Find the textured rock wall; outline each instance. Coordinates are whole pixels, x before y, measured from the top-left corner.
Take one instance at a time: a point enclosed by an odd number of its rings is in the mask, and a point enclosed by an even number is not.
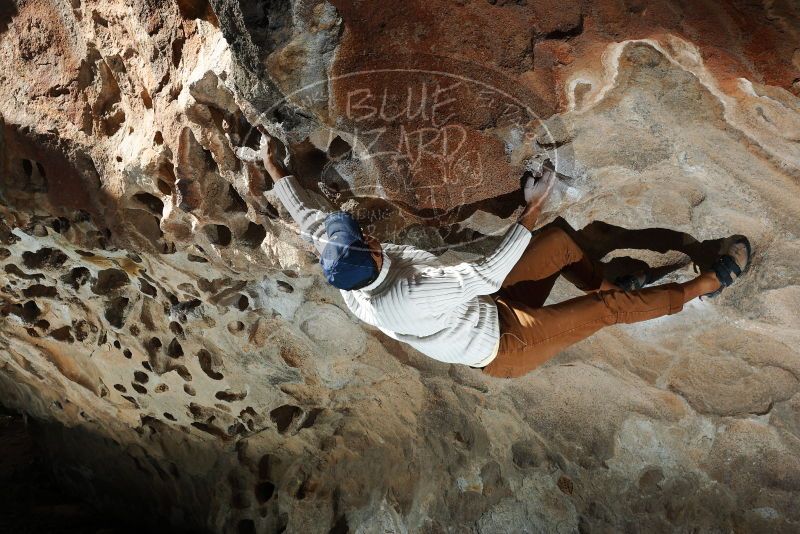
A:
[[[752,2],[610,1],[513,2],[473,0],[391,3],[298,0],[291,2],[18,0],[0,8],[0,348],[0,399],[56,426],[48,441],[63,478],[97,501],[129,514],[138,502],[159,528],[172,525],[219,532],[674,531],[688,530],[795,531],[800,527],[800,352],[798,241],[800,157],[800,9],[791,1]],[[646,324],[612,327],[562,353],[544,368],[516,381],[491,380],[471,369],[435,363],[353,320],[336,292],[322,282],[312,255],[269,191],[272,185],[256,155],[263,129],[286,143],[296,172],[321,203],[351,208],[378,237],[460,254],[483,250],[519,207],[518,176],[546,156],[556,158],[562,178],[546,216],[583,230],[577,237],[613,271],[643,261],[655,266],[692,261],[707,267],[724,236],[747,233],[757,250],[750,275],[718,300],[692,303],[683,313]],[[558,284],[555,299],[576,295],[574,288]],[[668,274],[667,281],[691,276],[689,267]]]

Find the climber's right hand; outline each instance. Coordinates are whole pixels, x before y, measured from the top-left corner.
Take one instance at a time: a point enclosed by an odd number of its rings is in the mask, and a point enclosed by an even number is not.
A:
[[[274,182],[276,182],[285,177],[291,174],[284,165],[279,155],[279,149],[277,140],[267,134],[262,135],[261,150],[261,155],[265,168]]]
[[[537,222],[542,212],[543,207],[557,180],[555,171],[548,166],[543,166],[541,176],[537,177],[530,177],[523,187],[524,195],[527,205],[518,222],[532,232],[535,228]]]
[[[552,190],[556,181],[556,172],[548,166],[543,166],[540,177],[530,177],[524,186],[523,192],[525,200],[529,209],[541,208],[544,204]]]

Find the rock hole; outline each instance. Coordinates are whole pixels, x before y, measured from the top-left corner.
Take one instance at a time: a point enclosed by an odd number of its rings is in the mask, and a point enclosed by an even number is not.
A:
[[[227,212],[247,212],[247,204],[241,196],[232,185],[229,184],[228,188],[228,192],[229,202],[225,210]]]
[[[574,486],[573,481],[568,477],[563,475],[558,478],[557,485],[561,492],[567,495],[572,495],[574,491]]]
[[[164,411],[163,416],[168,420],[173,421],[173,422],[177,420],[171,413],[165,412]]]
[[[221,380],[224,378],[223,374],[217,371],[217,367],[221,365],[221,359],[211,354],[207,349],[201,349],[198,353],[198,358],[201,368],[210,379],[217,380]]]
[[[164,180],[162,179],[158,179],[157,184],[157,186],[159,190],[163,195],[170,196],[172,193],[172,189],[168,183]]]
[[[11,313],[19,317],[27,323],[33,323],[37,317],[42,313],[38,306],[34,301],[28,301],[21,306],[19,304],[15,304],[2,308],[4,316]],[[38,336],[38,333],[33,335]]]
[[[27,298],[38,298],[43,297],[48,298],[52,298],[57,296],[57,291],[55,287],[47,286],[40,284],[35,284],[23,289],[23,295]]]
[[[342,158],[348,154],[351,150],[351,146],[339,136],[336,136],[329,145],[328,149],[328,153],[331,158],[337,160]]]
[[[59,217],[54,219],[51,223],[51,227],[58,233],[62,233],[68,231],[71,225],[68,219],[63,217]]]
[[[153,105],[152,99],[149,93],[146,88],[143,88],[140,93],[140,96],[144,105],[146,109],[152,109]]]
[[[190,413],[195,420],[205,420],[209,421],[213,420],[214,416],[213,410],[204,406],[195,403],[191,403],[188,407]]]
[[[210,242],[215,245],[225,247],[230,245],[232,237],[231,231],[227,226],[215,224],[210,224],[203,227],[203,230]]]
[[[349,526],[347,521],[346,516],[342,515],[337,520],[333,526],[330,530],[330,534],[349,534]]]
[[[132,195],[134,199],[146,207],[152,213],[160,218],[163,214],[164,204],[162,200],[154,195],[146,192],[142,192]]]
[[[126,309],[129,303],[129,299],[124,297],[117,297],[108,301],[104,315],[105,319],[115,328],[122,328],[124,322]]]
[[[55,329],[50,332],[50,336],[58,341],[66,342],[70,343],[74,342],[74,338],[71,334],[71,327],[67,325],[59,328]]]
[[[234,402],[242,400],[247,397],[247,392],[235,392],[229,390],[225,391],[219,391],[215,394],[215,398],[227,402]]]
[[[250,222],[247,229],[242,236],[241,240],[245,246],[253,249],[258,248],[266,237],[266,230],[262,225]]]
[[[149,380],[149,378],[147,374],[141,371],[134,371],[134,380],[139,383],[144,384],[146,384]]]
[[[195,390],[192,386],[188,384],[184,384],[183,388],[185,393],[191,396],[195,396],[196,394]]]
[[[245,326],[243,322],[239,321],[231,321],[227,326],[228,331],[232,334],[236,334],[241,332],[244,330]]]
[[[546,33],[543,36],[544,39],[553,40],[568,40],[582,34],[584,30],[584,16],[581,15],[578,23],[572,26],[561,29],[556,29]]]
[[[169,323],[169,328],[172,333],[182,339],[185,339],[185,335],[182,327],[179,322],[173,321]]]
[[[210,434],[216,437],[226,439],[228,438],[227,434],[222,430],[212,425],[200,422],[192,422],[190,425],[202,431]]]
[[[62,251],[48,247],[44,247],[35,252],[25,251],[22,255],[24,265],[29,269],[56,268],[60,267],[67,260],[67,256]]]
[[[128,350],[127,348],[123,350],[123,354],[127,359],[131,359],[132,357],[132,353],[129,348]]]
[[[283,433],[287,430],[294,420],[302,411],[299,407],[292,405],[284,405],[274,409],[270,413],[270,418],[276,425],[279,432]]]
[[[303,429],[312,427],[315,423],[318,417],[324,410],[323,408],[314,408],[309,411],[308,415],[301,425],[300,425],[299,429]]]
[[[308,494],[310,489],[309,487],[310,485],[308,479],[303,480],[295,494],[295,498],[299,500],[304,500]]]
[[[192,375],[186,367],[182,365],[177,365],[173,369],[184,381],[188,382],[192,381]]]
[[[69,285],[75,290],[76,290],[90,280],[91,274],[87,268],[83,267],[75,267],[68,273],[62,276],[60,280]]]
[[[113,387],[118,391],[122,393],[126,393],[127,391],[125,387],[121,384],[114,384]]]
[[[27,159],[22,159],[21,162],[23,170],[25,174],[28,178],[31,178],[33,170],[33,166],[31,161]]]
[[[244,311],[248,309],[249,305],[249,299],[244,295],[240,295],[236,302],[236,306],[240,311]]]
[[[167,355],[173,358],[181,358],[184,354],[182,347],[178,341],[177,338],[173,338],[167,348]]]
[[[155,287],[148,282],[142,278],[139,279],[140,290],[143,294],[155,298],[157,295],[157,291]]]
[[[263,504],[270,500],[274,493],[275,489],[275,485],[270,482],[266,481],[257,484],[254,492],[259,503]]]
[[[255,534],[256,532],[254,521],[250,519],[245,519],[240,521],[239,522],[237,528],[239,534]]]
[[[184,18],[189,20],[194,19],[203,19],[210,23],[215,27],[219,27],[219,22],[208,0],[178,0],[177,3],[180,13]]]
[[[121,270],[112,268],[99,271],[98,275],[91,288],[92,292],[98,295],[106,295],[123,287],[129,283],[128,274]]]
[[[180,209],[186,212],[191,212],[200,206],[201,202],[201,192],[199,191],[199,187],[195,182],[182,178],[180,178],[175,181],[175,186],[177,194],[177,204]]]
[[[89,332],[96,333],[98,329],[97,326],[84,320],[80,320],[76,321],[73,321],[73,327],[75,331],[75,336],[77,340],[82,342],[86,340],[89,336]]]
[[[22,271],[20,268],[13,264],[8,264],[3,267],[5,272],[25,280],[36,280],[36,281],[45,279],[45,276],[39,273],[35,273],[31,275],[29,275]]]
[[[121,344],[118,339],[113,341],[113,345],[116,349],[120,349],[121,348]]]
[[[144,343],[145,348],[151,358],[154,358],[159,351],[162,346],[161,340],[157,337],[153,337]]]
[[[276,526],[276,534],[282,534],[286,531],[288,527],[289,517],[286,512],[281,512],[278,516],[278,520]]]
[[[138,393],[143,395],[147,393],[147,389],[139,384],[135,383],[131,383],[131,387]]]
[[[180,37],[175,37],[173,41],[171,46],[172,52],[172,62],[173,66],[177,69],[181,62],[183,48],[185,43],[185,39]]]
[[[281,280],[277,280],[276,283],[278,290],[285,293],[292,293],[294,290],[293,286],[286,282]]]

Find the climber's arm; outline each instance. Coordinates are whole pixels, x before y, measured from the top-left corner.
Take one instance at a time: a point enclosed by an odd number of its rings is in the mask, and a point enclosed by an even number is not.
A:
[[[489,295],[499,290],[504,280],[525,251],[531,239],[531,232],[520,224],[514,224],[507,232],[498,247],[490,254],[478,261],[472,262],[463,262],[456,265],[439,267],[428,267],[420,270],[408,283],[408,297],[422,307],[433,311],[451,308],[466,302],[479,295]]]
[[[518,222],[510,228],[495,251],[478,262],[465,262],[454,266],[422,269],[409,285],[409,296],[421,305],[437,309],[456,306],[477,296],[491,294],[499,290],[503,282],[524,253],[531,239],[531,233],[535,227],[546,200],[552,190],[556,180],[555,171],[544,167],[541,177],[529,179],[525,186],[524,194],[527,205]]]
[[[303,238],[311,241],[320,253],[326,244],[326,237],[324,221],[328,214],[320,209],[311,208],[314,204],[305,190],[283,165],[276,153],[276,142],[270,138],[268,142],[262,146],[262,156],[266,170],[270,175],[275,185],[273,191],[278,198],[300,228]]]

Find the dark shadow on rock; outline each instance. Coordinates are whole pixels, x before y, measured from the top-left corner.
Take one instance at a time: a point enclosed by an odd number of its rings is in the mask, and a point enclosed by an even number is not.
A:
[[[40,434],[44,429],[39,422],[0,407],[0,532],[46,532],[54,534],[84,532],[131,533],[144,531],[149,525],[133,523],[134,517],[121,517],[97,506],[89,500],[90,495],[73,492],[62,485],[54,474],[56,467],[42,448]],[[135,503],[128,502],[124,505],[130,510],[137,508]]]
[[[6,0],[0,4],[0,34],[3,34],[8,28],[9,24],[14,17],[18,14],[17,8],[13,0],[10,1]]]
[[[598,261],[614,250],[627,249],[648,250],[660,253],[666,253],[670,251],[677,251],[687,255],[700,271],[708,271],[719,254],[725,239],[719,239],[700,241],[688,234],[673,230],[661,228],[629,229],[596,220],[577,232],[564,220],[560,218],[551,224],[561,228],[571,235],[578,245],[593,259]],[[606,278],[612,280],[618,276],[649,268],[647,264],[643,261],[628,257],[619,257],[612,260],[606,264]],[[682,267],[684,263],[652,269],[653,278],[658,279]]]

